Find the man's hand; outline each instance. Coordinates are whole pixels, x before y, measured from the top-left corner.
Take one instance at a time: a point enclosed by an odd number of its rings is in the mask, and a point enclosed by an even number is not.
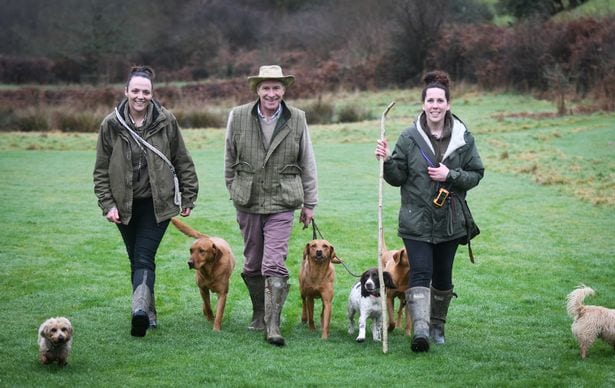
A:
[[[306,229],[308,226],[312,221],[314,213],[314,209],[303,207],[301,210],[300,218],[299,219],[304,225],[303,229]]]

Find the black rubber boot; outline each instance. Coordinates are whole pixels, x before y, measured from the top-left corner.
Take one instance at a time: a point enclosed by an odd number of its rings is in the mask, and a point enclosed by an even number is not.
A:
[[[261,331],[265,329],[264,317],[265,313],[264,300],[265,278],[261,276],[249,277],[242,273],[241,275],[248,289],[252,303],[253,308],[252,319],[248,326],[248,330]]]

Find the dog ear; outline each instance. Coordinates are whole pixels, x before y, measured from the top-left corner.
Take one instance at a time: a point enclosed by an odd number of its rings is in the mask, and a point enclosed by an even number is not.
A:
[[[310,242],[308,242],[305,247],[304,250],[303,256],[303,260],[306,260],[308,258],[309,254],[309,252]]]
[[[388,271],[384,271],[383,274],[383,278],[386,289],[387,288],[393,289],[396,288],[396,287],[390,274]]]
[[[398,264],[399,264],[402,252],[401,250],[399,251],[395,251],[395,252],[392,257],[395,263]]]
[[[342,262],[337,256],[335,250],[335,249],[331,244],[330,246],[330,257],[331,263],[336,264],[341,264]]]
[[[214,255],[214,259],[215,261],[219,261],[223,255],[223,252],[217,247],[215,243],[212,242],[212,248]]]
[[[49,331],[50,327],[49,322],[46,322],[41,328],[41,329],[39,332],[40,335],[45,338],[49,338]]]
[[[360,281],[363,285],[367,279],[369,275],[369,271],[365,271],[361,274],[360,279]]]
[[[408,264],[409,264],[409,260],[407,252],[408,251],[404,248],[399,251],[399,260],[400,264],[403,260],[403,259],[405,255],[405,263]]]

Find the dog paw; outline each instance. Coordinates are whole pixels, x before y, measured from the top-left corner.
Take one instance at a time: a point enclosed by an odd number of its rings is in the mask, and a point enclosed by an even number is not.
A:
[[[365,338],[363,337],[357,337],[356,340],[357,343],[363,343],[365,340]]]

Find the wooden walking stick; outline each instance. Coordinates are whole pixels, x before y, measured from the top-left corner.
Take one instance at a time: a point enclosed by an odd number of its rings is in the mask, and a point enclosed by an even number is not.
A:
[[[383,198],[383,191],[384,157],[379,159],[379,188],[378,211],[378,271],[380,286],[382,317],[382,339],[383,353],[387,353],[388,349],[388,321],[386,303],[386,288],[384,283],[382,259],[383,253],[384,242],[382,218]],[[380,140],[384,140],[385,134],[385,126],[384,124],[386,115],[395,104],[394,100],[386,108],[382,114],[381,118],[380,133]]]

